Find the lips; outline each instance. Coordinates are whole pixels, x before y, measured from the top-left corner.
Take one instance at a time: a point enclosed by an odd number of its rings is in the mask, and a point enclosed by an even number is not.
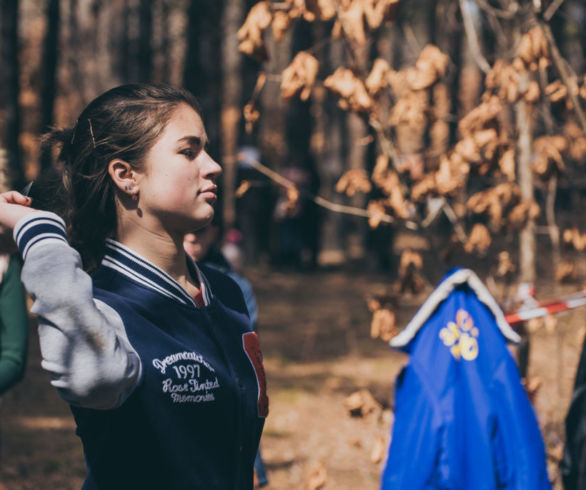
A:
[[[214,186],[207,187],[200,191],[200,194],[207,200],[213,200],[213,201],[217,200],[217,186],[213,185]]]

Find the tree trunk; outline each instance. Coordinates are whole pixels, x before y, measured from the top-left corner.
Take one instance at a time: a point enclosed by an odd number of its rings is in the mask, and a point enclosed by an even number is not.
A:
[[[236,181],[236,155],[238,144],[239,125],[241,108],[241,56],[238,50],[239,41],[235,35],[243,21],[244,13],[241,0],[228,0],[225,4],[222,20],[223,37],[221,46],[222,74],[222,95],[221,118],[222,140],[222,162],[224,166],[223,181],[223,220],[226,227],[233,227],[236,221],[235,202],[234,194]]]
[[[152,58],[153,54],[152,49],[153,22],[152,9],[152,4],[151,0],[141,0],[139,8],[139,22],[138,57],[138,67],[139,81],[143,82],[147,82],[150,80],[152,69]]]
[[[69,47],[67,59],[70,71],[73,86],[78,94],[80,105],[85,106],[88,99],[86,92],[83,74],[80,65],[78,57],[78,50],[72,47],[81,46],[81,40],[79,34],[78,11],[78,0],[69,0]]]
[[[222,10],[225,3],[214,0],[191,0],[188,10],[187,43],[184,68],[184,86],[198,98],[201,106],[205,126],[209,142],[207,152],[221,164],[221,140],[224,136],[221,131],[220,118],[222,107],[222,67],[220,62],[222,55],[223,31],[217,27],[222,25]]]
[[[41,134],[49,130],[54,125],[54,110],[57,86],[57,73],[59,45],[60,9],[59,0],[48,0],[46,6],[46,31],[43,46],[41,100],[41,115],[40,132]],[[40,162],[42,171],[52,166],[52,156],[49,150],[41,153]]]
[[[518,166],[519,184],[523,199],[530,200],[534,198],[534,190],[533,177],[531,169],[532,137],[532,130],[531,117],[527,103],[522,100],[516,104],[516,123],[518,135]],[[536,248],[535,233],[535,220],[528,220],[521,232],[519,237],[520,269],[520,274],[519,281],[534,284],[536,278],[535,259]],[[522,90],[528,85],[528,74],[521,75],[520,89]]]
[[[15,0],[1,0],[0,7],[1,39],[0,43],[1,51],[0,87],[2,91],[2,109],[3,114],[1,143],[8,153],[8,164],[13,188],[19,188],[24,184],[25,174],[22,165],[19,141],[20,128],[19,87],[19,52],[18,33],[19,17],[18,12],[19,2]]]

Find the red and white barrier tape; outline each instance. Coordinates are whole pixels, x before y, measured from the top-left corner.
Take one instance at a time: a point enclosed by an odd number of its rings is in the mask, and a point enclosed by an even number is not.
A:
[[[577,308],[582,306],[586,306],[586,289],[580,292],[561,299],[541,303],[537,306],[505,315],[507,322],[512,325],[518,323],[528,320],[571,309]]]

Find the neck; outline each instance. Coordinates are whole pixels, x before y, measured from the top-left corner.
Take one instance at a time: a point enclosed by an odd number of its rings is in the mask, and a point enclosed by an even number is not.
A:
[[[149,226],[141,220],[130,217],[123,217],[119,220],[116,240],[121,243],[167,273],[182,286],[192,297],[199,289],[197,278],[192,278],[187,267],[186,255],[183,246],[183,236],[178,234],[174,236],[161,227]]]

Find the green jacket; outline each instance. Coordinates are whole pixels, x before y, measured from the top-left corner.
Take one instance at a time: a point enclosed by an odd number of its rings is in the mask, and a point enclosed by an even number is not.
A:
[[[25,291],[20,281],[21,263],[17,255],[12,255],[8,267],[0,284],[0,394],[2,394],[21,379],[25,371],[28,340],[28,320]]]

